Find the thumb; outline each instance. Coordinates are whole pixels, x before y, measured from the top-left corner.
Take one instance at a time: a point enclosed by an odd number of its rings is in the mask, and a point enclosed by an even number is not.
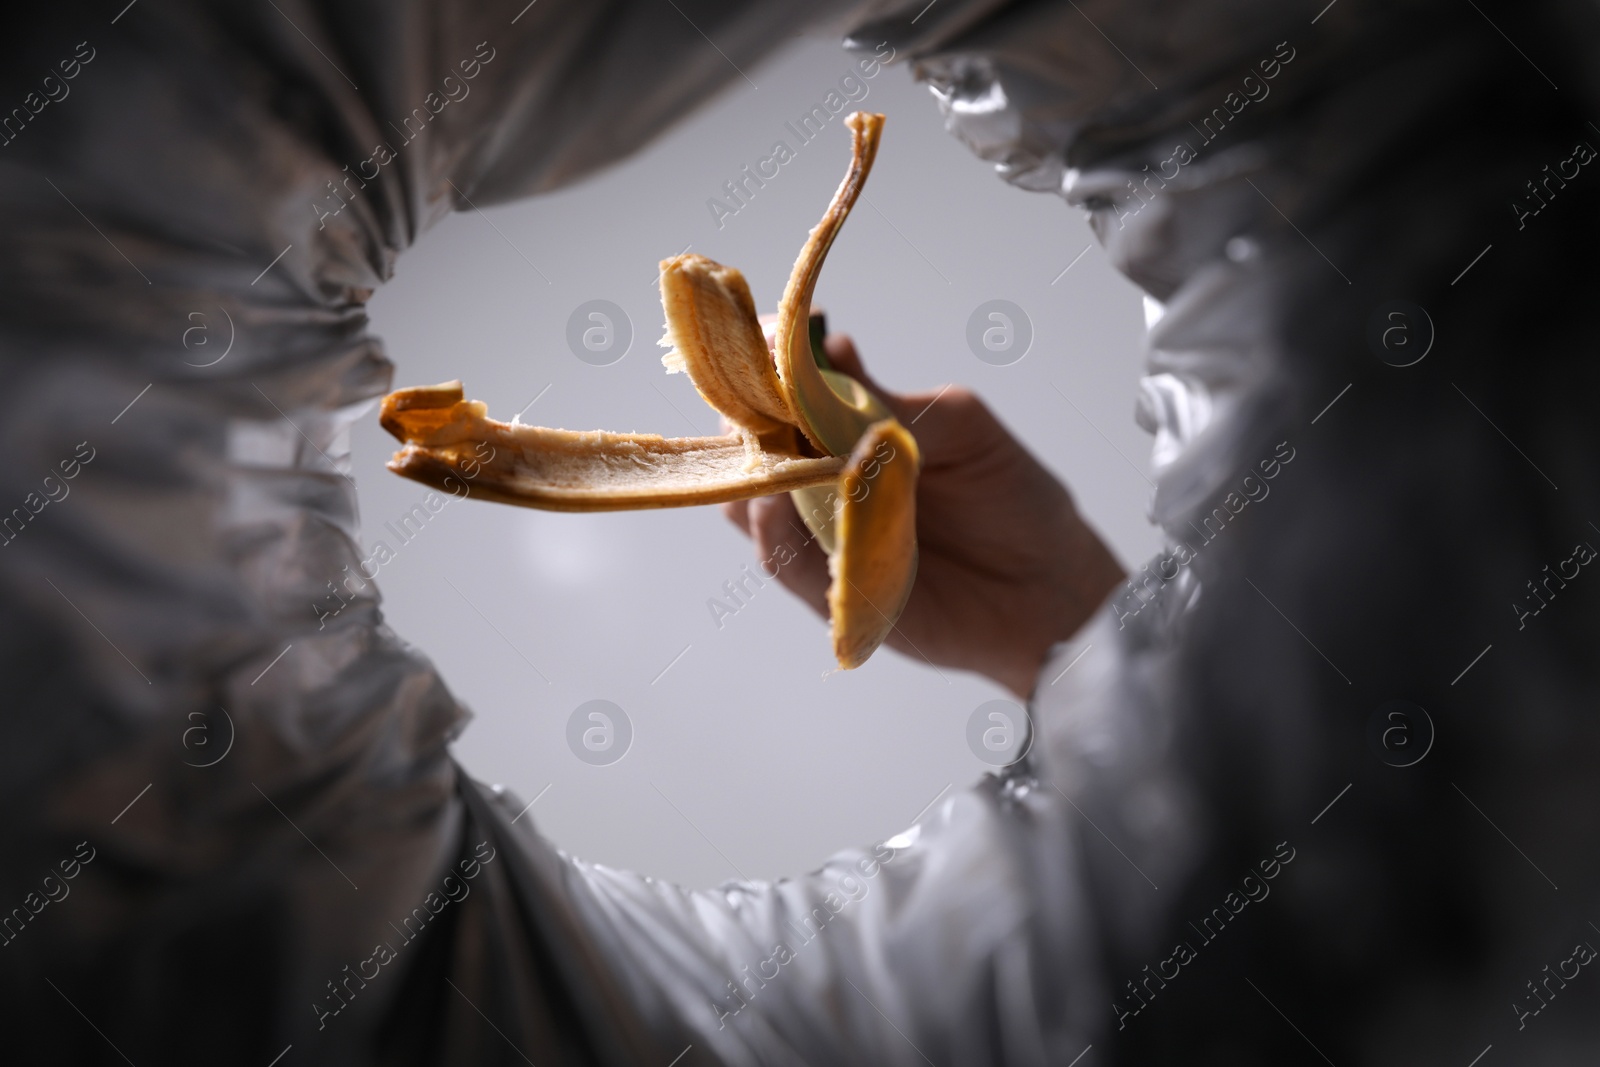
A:
[[[829,333],[824,340],[824,349],[833,368],[857,380],[888,407],[893,415],[904,422],[912,406],[908,399],[885,388],[868,374],[851,336],[840,333]]]

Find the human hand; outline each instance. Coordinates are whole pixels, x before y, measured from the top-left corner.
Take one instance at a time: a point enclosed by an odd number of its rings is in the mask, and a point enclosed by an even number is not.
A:
[[[952,385],[941,392],[899,395],[885,390],[867,376],[850,338],[830,333],[824,346],[832,366],[865,384],[916,437],[923,463],[917,490],[918,572],[908,603],[886,643],[904,653],[938,665],[981,672],[1026,700],[1051,646],[1075,633],[1126,575],[1107,547],[1078,514],[1067,490],[1009,432],[972,392]],[[828,614],[826,594],[830,579],[826,554],[809,534],[788,494],[724,504],[724,513],[751,537],[762,560],[787,559],[775,577],[825,618]]]

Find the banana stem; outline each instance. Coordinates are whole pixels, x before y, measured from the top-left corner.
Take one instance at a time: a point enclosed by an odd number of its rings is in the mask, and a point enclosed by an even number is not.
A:
[[[827,330],[825,312],[813,309],[810,313],[808,322],[810,346],[814,361],[819,368],[829,370],[833,369],[824,349],[824,340]]]

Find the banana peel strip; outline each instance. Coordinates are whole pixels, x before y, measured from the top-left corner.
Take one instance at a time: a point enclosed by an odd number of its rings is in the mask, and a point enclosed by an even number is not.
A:
[[[407,444],[386,464],[391,471],[441,490],[509,504],[561,511],[615,511],[711,504],[836,483],[845,465],[844,459],[763,451],[753,469],[744,439],[739,435],[669,439],[656,435],[563,430],[500,422],[487,417],[483,403],[464,400],[460,381],[434,386],[402,390],[385,397],[380,416],[382,426]]]
[[[818,367],[809,334],[810,304],[824,259],[866,180],[877,151],[884,116],[857,112],[845,119],[852,133],[852,163],[821,222],[808,236],[780,303],[776,335],[770,349],[742,273],[698,255],[683,254],[661,262],[661,291],[666,320],[667,370],[686,372],[703,398],[735,427],[735,432],[717,437],[666,438],[655,435],[564,430],[495,421],[481,402],[466,400],[460,382],[398,390],[384,398],[379,422],[404,444],[387,465],[391,471],[451,493],[468,484],[470,495],[507,504],[566,511],[612,511],[719,503],[783,492],[795,493],[806,521],[828,552],[831,581],[828,595],[835,657],[844,670],[863,664],[890,633],[910,593],[916,570],[915,491],[920,459],[915,440],[862,385],[842,373]]]
[[[889,635],[904,608],[914,582],[917,563],[915,495],[920,456],[913,436],[893,418],[874,423],[857,443],[839,483],[835,530],[836,548],[829,556],[831,580],[828,595],[835,658],[846,671],[864,663]]]
[[[815,446],[831,455],[848,455],[867,428],[890,414],[865,389],[844,374],[820,370],[813,355],[809,334],[810,303],[826,256],[860,194],[877,153],[884,116],[855,111],[845,119],[852,136],[852,159],[848,170],[819,225],[811,231],[792,272],[779,307],[773,351],[777,370],[788,396],[796,424]]]

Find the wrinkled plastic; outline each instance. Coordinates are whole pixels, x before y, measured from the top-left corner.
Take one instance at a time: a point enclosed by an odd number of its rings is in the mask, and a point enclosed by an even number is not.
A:
[[[420,230],[469,198],[480,205],[558,187],[633,149],[733,74],[700,33],[742,65],[829,11],[726,3],[685,18],[670,3],[533,4],[513,21],[497,4],[142,4],[92,34],[73,11],[47,10],[6,47],[13,72],[60,70],[87,33],[72,101],[45,106],[0,153],[4,389],[0,501],[31,502],[46,470],[76,498],[2,546],[4,902],[27,911],[5,931],[2,1009],[18,1060],[184,1062],[370,1063],[1060,1064],[1295,1061],[1411,1063],[1519,1040],[1507,999],[1568,950],[1600,885],[1593,808],[1595,666],[1574,638],[1596,611],[1512,628],[1502,602],[1599,512],[1584,447],[1558,448],[1548,427],[1576,427],[1595,383],[1570,322],[1586,269],[1546,270],[1582,217],[1510,240],[1500,195],[1545,164],[1543,130],[1500,121],[1494,158],[1458,154],[1478,136],[1460,100],[1534,116],[1552,108],[1541,82],[1470,11],[1345,0],[1322,15],[1263,2],[876,5],[855,38],[893,42],[932,83],[956,133],[1023,187],[1059,192],[1088,210],[1113,259],[1156,303],[1138,417],[1158,435],[1153,515],[1174,542],[1046,664],[1032,708],[1036,740],[1027,761],[951,795],[907,832],[794,879],[693,892],[560,856],[508,797],[466,779],[444,749],[466,717],[427,662],[380,624],[370,585],[321,628],[304,610],[357,555],[347,428],[389,384],[389,365],[366,332],[362,304]],[[1371,309],[1398,296],[1429,305],[1453,354],[1399,380],[1365,348]],[[1434,759],[1403,770],[1375,760],[1363,738],[1373,707],[1395,696],[1433,706],[1441,734]],[[1535,4],[1515,32],[1581,100],[1594,96],[1569,48],[1596,40],[1588,15]],[[436,60],[469,62],[473,95],[442,107],[415,139],[382,126],[432,92]],[[1595,1056],[1597,1020],[1575,1010],[1539,1019],[1536,1063]],[[1448,386],[1462,379],[1562,489],[1553,497]],[[1224,100],[1287,40],[1270,96],[1236,113]],[[1533,276],[1551,309],[1531,325],[1488,297]],[[230,357],[173,359],[173,330],[202,321]],[[404,141],[358,190],[339,168],[397,133]],[[1196,155],[1158,188],[1142,184],[1179,141]],[[1457,289],[1448,278],[1489,242],[1503,252]],[[1198,126],[1218,105],[1239,119],[1213,147]],[[1559,894],[1522,864],[1530,855],[1556,870]],[[1498,370],[1512,347],[1530,354],[1513,377]],[[1490,811],[1522,858],[1477,819]],[[40,899],[72,886],[72,911]]]

